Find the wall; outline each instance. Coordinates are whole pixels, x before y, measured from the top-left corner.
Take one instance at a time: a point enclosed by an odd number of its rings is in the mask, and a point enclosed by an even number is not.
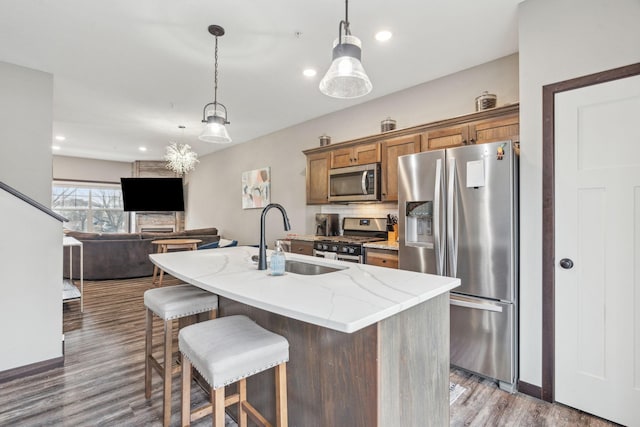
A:
[[[46,206],[51,204],[51,189],[50,184],[51,174],[52,112],[53,75],[11,64],[0,62],[0,180]]]
[[[119,183],[121,177],[128,177],[132,176],[132,163],[128,162],[121,162],[62,156],[53,156],[53,179],[60,180],[70,180],[100,182]]]
[[[293,232],[303,234],[312,233],[315,212],[333,212],[341,208],[307,207],[305,199],[305,177],[306,159],[302,151],[319,145],[318,137],[324,133],[331,135],[333,143],[379,133],[380,121],[390,116],[396,120],[399,128],[407,127],[474,112],[476,97],[486,90],[497,94],[499,105],[518,101],[518,55],[514,54],[488,63],[353,107],[306,122],[202,157],[200,163],[188,177],[188,201],[186,221],[188,228],[217,226],[223,237],[237,239],[242,244],[255,244],[259,243],[260,209],[243,210],[241,206],[241,175],[243,171],[269,166],[271,170],[271,202],[283,204],[289,215]],[[267,243],[284,236],[282,221],[277,212],[267,214]],[[379,210],[383,217],[392,207],[386,206]],[[233,138],[233,124],[228,128]]]
[[[0,373],[7,370],[57,358],[62,356],[62,223],[4,191],[0,189],[0,211],[5,224],[3,238],[0,242],[0,258],[2,262],[2,281],[0,285],[0,291],[2,295],[2,309],[0,313],[0,321],[4,326],[0,332],[0,340],[2,347],[0,354]],[[50,186],[49,179],[46,186]]]
[[[21,201],[12,195],[0,190],[0,209],[3,221],[3,235],[0,241],[0,257],[2,269],[0,322],[3,326],[0,335],[2,346],[0,353],[0,372],[21,366],[57,358],[62,355],[61,341],[62,337],[62,223]],[[51,206],[51,157],[53,78],[50,74],[0,62],[0,150],[0,180],[46,206]]]
[[[526,0],[519,7],[520,107],[521,156],[520,160],[521,246],[520,340],[520,379],[534,385],[541,385],[541,326],[542,320],[541,279],[542,223],[541,219],[542,203],[542,86],[549,84],[630,64],[640,61],[640,0]]]

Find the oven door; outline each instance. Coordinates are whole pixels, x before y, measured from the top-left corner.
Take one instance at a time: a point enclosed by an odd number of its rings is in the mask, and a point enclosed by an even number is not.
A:
[[[338,260],[355,263],[362,263],[362,256],[360,255],[337,254],[336,254],[337,260]]]
[[[313,251],[313,256],[327,259],[331,259],[349,262],[356,263],[362,263],[362,256],[358,255],[354,255],[342,254],[334,252],[326,251],[322,251],[315,249]]]

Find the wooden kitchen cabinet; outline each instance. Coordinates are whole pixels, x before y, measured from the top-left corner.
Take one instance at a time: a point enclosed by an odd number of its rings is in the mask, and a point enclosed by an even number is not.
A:
[[[336,149],[331,151],[331,168],[338,168],[358,165],[375,163],[380,162],[380,145],[377,143],[361,144],[349,147]]]
[[[382,154],[381,171],[382,176],[381,180],[382,194],[382,201],[398,201],[398,157],[403,155],[412,154],[419,150],[421,142],[421,134],[414,134],[405,136],[389,139],[382,142],[381,147]]]
[[[465,145],[486,143],[510,139],[516,142],[519,140],[519,118],[518,114],[514,114],[504,117],[492,118],[448,127],[432,129],[424,132],[420,147],[420,151],[424,151],[455,147]]]
[[[293,253],[305,255],[313,256],[314,243],[313,241],[299,240],[291,239],[291,252]]]
[[[470,133],[473,143],[477,144],[500,141],[509,139],[515,142],[519,142],[519,114],[514,114],[508,116],[484,120],[470,124]]]
[[[465,124],[441,129],[430,130],[424,133],[421,142],[420,151],[424,151],[455,147],[465,145],[468,143],[469,137],[469,126]]]
[[[306,188],[307,204],[324,204],[328,203],[328,176],[330,161],[330,156],[328,152],[323,152],[307,155]]]
[[[373,248],[366,248],[365,262],[366,264],[398,269],[398,252],[394,250]]]
[[[519,143],[519,104],[514,103],[491,109],[423,124],[404,129],[398,129],[380,134],[372,135],[327,146],[313,148],[303,151],[307,157],[307,204],[328,204],[328,169],[381,162],[381,201],[386,202],[396,202],[398,198],[397,189],[398,182],[397,160],[399,156],[424,151],[507,140]]]

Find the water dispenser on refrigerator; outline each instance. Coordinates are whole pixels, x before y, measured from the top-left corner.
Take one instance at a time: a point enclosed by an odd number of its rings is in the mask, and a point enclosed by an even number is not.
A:
[[[433,226],[433,201],[410,201],[406,203],[405,244],[411,246],[427,247],[432,249],[434,245]]]

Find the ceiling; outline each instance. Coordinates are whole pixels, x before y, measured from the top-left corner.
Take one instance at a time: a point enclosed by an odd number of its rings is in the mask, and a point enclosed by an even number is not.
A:
[[[204,143],[196,139],[202,128],[202,107],[213,100],[214,37],[206,30],[211,23],[223,26],[227,33],[219,39],[219,77],[218,100],[227,106],[233,145],[348,107],[514,53],[518,49],[517,6],[523,0],[351,0],[348,8],[352,34],[363,40],[362,62],[373,84],[373,92],[355,100],[330,99],[319,92],[317,85],[331,62],[331,49],[346,7],[343,0],[298,1],[290,0],[118,0],[100,1],[74,0],[0,0],[0,60],[54,74],[53,144],[60,146],[53,154],[121,161],[161,159],[169,142],[188,143],[201,156],[229,146]],[[394,36],[385,43],[374,40],[374,34],[381,29],[391,30]],[[309,67],[318,70],[314,78],[303,77],[302,70]],[[65,135],[66,141],[54,141],[54,135]]]

